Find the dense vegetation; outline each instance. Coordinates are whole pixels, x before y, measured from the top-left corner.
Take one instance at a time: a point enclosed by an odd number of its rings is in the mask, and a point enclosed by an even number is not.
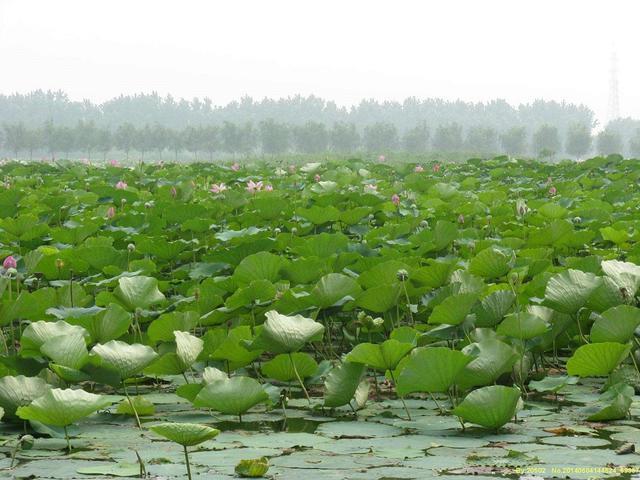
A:
[[[244,164],[141,164],[131,168],[113,164],[101,167],[78,163],[6,163],[1,166],[5,187],[0,191],[1,295],[0,387],[6,475],[18,478],[66,478],[92,474],[181,478],[185,472],[215,476],[278,474],[278,478],[426,478],[439,474],[467,476],[485,473],[514,477],[527,472],[576,478],[611,477],[628,478],[640,462],[633,450],[640,430],[638,397],[640,252],[638,210],[640,174],[638,163],[613,156],[554,165],[506,158],[452,165],[371,163],[358,160],[293,165],[249,161]]]

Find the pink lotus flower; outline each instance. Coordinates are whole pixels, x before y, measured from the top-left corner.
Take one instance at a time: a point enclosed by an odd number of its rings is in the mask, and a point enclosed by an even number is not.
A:
[[[238,162],[234,162],[231,166],[231,170],[235,172],[239,171],[240,170],[240,166]]]
[[[366,184],[364,187],[365,192],[367,192],[372,193],[377,191],[377,185],[373,184]]]
[[[212,184],[210,190],[210,192],[216,194],[221,193],[227,190],[227,186],[225,185],[226,184],[222,182],[218,184]]]
[[[115,167],[119,166],[119,162],[115,159],[111,159],[110,162],[109,162],[111,166]]]
[[[270,192],[274,191],[273,190],[273,186],[271,184],[267,184],[265,187],[265,191]]]
[[[116,190],[117,189],[123,190],[127,188],[127,183],[121,180],[120,181],[119,180],[115,186]]]
[[[424,168],[420,165],[416,165],[414,168],[414,172],[416,173],[420,173],[424,171]]]
[[[461,213],[458,217],[458,223],[460,224],[464,224],[465,220],[463,213],[462,215]]]
[[[172,185],[171,191],[171,195],[174,199],[177,195],[177,191],[175,187],[173,186]]]
[[[106,215],[108,219],[111,219],[115,217],[115,209],[112,205],[107,211]]]
[[[441,165],[437,163],[433,165],[433,172],[436,173],[440,172],[441,168]]]
[[[318,174],[315,174],[314,177],[314,181],[317,182],[315,183],[320,182],[321,178],[322,177]]]
[[[13,256],[9,255],[4,259],[3,264],[3,268],[6,270],[13,268],[13,269],[17,268],[17,262]]]
[[[397,194],[393,194],[391,197],[391,201],[395,206],[399,206],[400,204],[400,196]]]
[[[251,193],[254,193],[263,189],[263,183],[262,181],[254,182],[253,180],[249,180],[249,182],[247,182],[247,185],[246,190]]]
[[[378,160],[380,162],[385,162],[386,158],[385,155],[381,155],[383,154],[379,155]]]
[[[551,186],[553,187],[550,187],[548,192],[550,196],[555,196],[557,194],[557,190],[555,186]]]

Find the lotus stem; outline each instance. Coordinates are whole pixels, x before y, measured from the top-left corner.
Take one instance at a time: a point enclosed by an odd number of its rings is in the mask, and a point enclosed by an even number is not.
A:
[[[188,454],[187,447],[185,446],[183,446],[184,453],[187,471],[187,475],[189,480],[192,480],[191,472]]]
[[[404,400],[403,396],[399,395],[398,396],[402,404],[407,415],[408,420],[411,421],[411,416],[407,406]],[[392,370],[389,370],[391,378],[394,384],[394,387],[398,386],[397,385],[394,375]]]
[[[142,429],[141,423],[139,417],[137,410],[134,405],[128,393],[126,385],[124,381],[122,383],[124,391],[124,393],[131,408],[134,413],[134,415],[136,420],[137,428]]]
[[[71,449],[70,438],[69,438],[67,426],[66,425],[63,427],[64,431],[65,438],[67,445],[67,453],[69,454],[71,453]]]
[[[297,368],[292,356],[291,352],[289,352],[289,358],[295,375],[308,401],[309,405],[311,405],[311,400],[307,390],[305,387],[303,382],[297,370]]]
[[[411,305],[410,300],[406,286],[406,282],[404,281],[403,280],[402,284],[407,304],[407,309],[411,323],[412,326],[415,326],[415,322],[411,311]]]

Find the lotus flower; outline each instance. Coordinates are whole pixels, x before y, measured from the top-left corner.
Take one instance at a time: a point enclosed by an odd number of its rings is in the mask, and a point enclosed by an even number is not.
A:
[[[386,159],[385,155],[379,155],[378,160],[380,162],[385,162]]]
[[[391,201],[395,206],[399,206],[400,204],[400,196],[397,194],[393,194],[391,197]]]
[[[235,162],[231,165],[231,170],[235,172],[239,171],[240,169],[240,167],[239,163]]]
[[[557,190],[555,186],[551,186],[548,192],[550,196],[555,196],[557,194]]]
[[[369,192],[372,193],[377,191],[377,185],[373,184],[366,184],[364,187],[365,192]]]
[[[441,165],[437,163],[433,165],[433,172],[436,173],[440,172],[441,168]]]
[[[223,192],[227,190],[227,186],[225,185],[226,184],[222,182],[218,184],[212,184],[210,188],[210,192],[216,194]]]
[[[175,187],[173,186],[172,185],[171,191],[171,195],[174,199],[177,195],[177,191]]]
[[[269,192],[273,191],[273,186],[271,184],[267,184],[264,189],[265,189],[265,191]]]
[[[321,178],[322,177],[318,174],[315,174],[314,177],[314,181],[317,182],[315,183],[320,182]]]
[[[9,255],[4,259],[3,264],[3,268],[6,270],[13,268],[13,269],[17,268],[17,262],[13,256]]]
[[[420,173],[424,171],[424,168],[420,165],[416,165],[414,168],[414,172],[416,173]]]
[[[107,211],[106,215],[108,219],[111,219],[115,217],[115,209],[112,205]]]
[[[458,223],[460,224],[464,224],[465,220],[463,213],[462,215],[461,213],[458,217]]]
[[[263,182],[261,181],[255,182],[252,180],[248,180],[246,190],[251,193],[254,193],[263,189]]]
[[[111,166],[115,167],[119,166],[119,162],[115,159],[111,159],[110,162],[109,162]]]
[[[115,188],[118,189],[123,190],[127,188],[127,183],[121,180],[116,183]]]

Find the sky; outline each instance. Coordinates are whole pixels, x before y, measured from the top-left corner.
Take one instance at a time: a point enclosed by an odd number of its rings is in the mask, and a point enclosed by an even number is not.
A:
[[[246,95],[256,98],[314,94],[350,106],[365,98],[400,101],[408,96],[485,101],[500,97],[515,105],[540,98],[588,104],[602,123],[608,119],[609,74],[612,51],[618,52],[620,115],[640,118],[640,68],[637,31],[640,4],[632,0],[425,0],[419,1],[335,0],[240,0],[222,1],[172,0],[0,0],[0,93],[27,92],[36,89],[64,89],[72,99],[89,99],[100,102],[118,95],[154,91],[179,97],[210,97],[218,106]]]

